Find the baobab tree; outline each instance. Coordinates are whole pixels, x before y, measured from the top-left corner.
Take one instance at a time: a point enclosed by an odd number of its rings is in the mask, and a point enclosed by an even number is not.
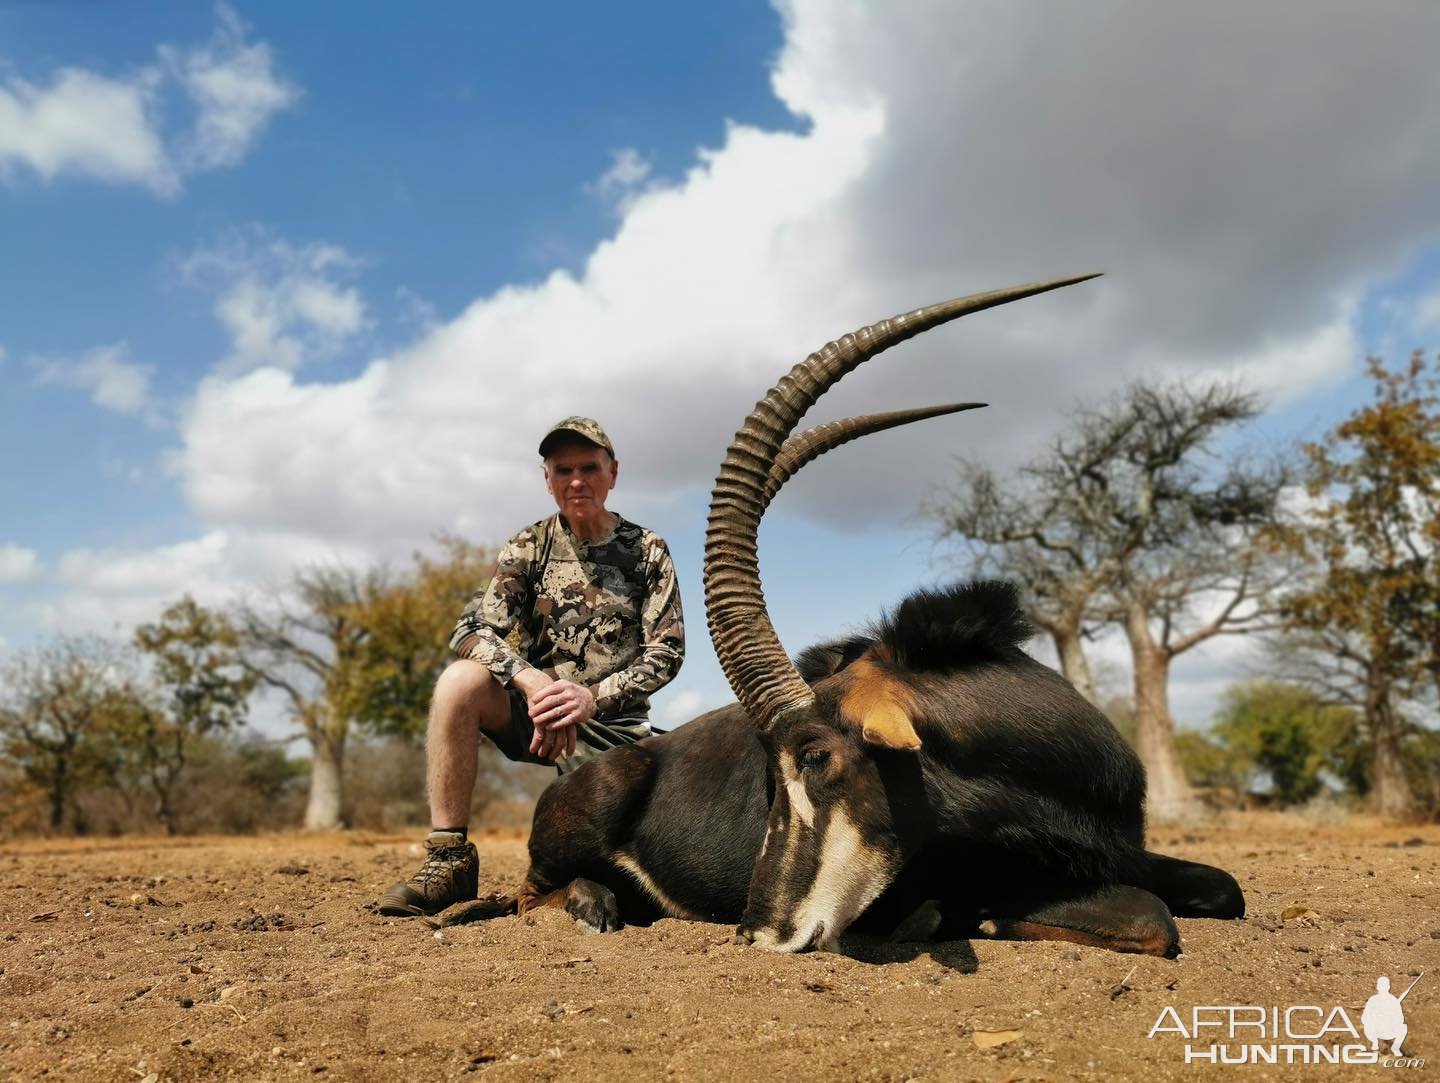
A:
[[[1006,479],[968,463],[942,523],[947,534],[969,538],[980,566],[1019,578],[1035,599],[1031,616],[1054,638],[1064,672],[1079,686],[1090,684],[1079,641],[1087,624],[1108,623],[1122,628],[1131,651],[1137,750],[1146,766],[1150,814],[1162,817],[1186,816],[1193,798],[1176,748],[1168,679],[1173,659],[1216,636],[1270,627],[1279,572],[1274,547],[1265,543],[1287,478],[1283,468],[1234,457],[1226,463],[1212,449],[1219,435],[1260,412],[1255,395],[1221,381],[1197,386],[1133,383],[1106,405],[1081,410],[1043,454]]]

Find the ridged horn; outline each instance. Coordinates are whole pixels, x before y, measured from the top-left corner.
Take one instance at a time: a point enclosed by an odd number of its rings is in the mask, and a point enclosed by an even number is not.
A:
[[[986,407],[986,403],[959,403],[923,407],[851,417],[824,423],[787,438],[768,474],[762,500],[762,510],[766,508],[780,488],[806,465],[837,447],[861,437],[919,421],[963,411]]]
[[[756,405],[735,436],[723,460],[712,493],[707,527],[704,572],[707,620],[718,659],[735,694],[759,729],[768,729],[783,711],[813,703],[811,692],[786,655],[768,617],[759,574],[757,536],[760,519],[774,492],[767,484],[785,442],[805,412],[840,379],[877,354],[920,333],[964,315],[1095,278],[1093,274],[977,294],[921,308],[860,329],[830,343],[793,367]]]

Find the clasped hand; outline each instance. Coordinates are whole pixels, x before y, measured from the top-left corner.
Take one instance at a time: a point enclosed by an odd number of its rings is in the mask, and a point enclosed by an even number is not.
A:
[[[596,708],[594,696],[586,687],[567,680],[555,680],[527,698],[529,712],[534,728],[530,751],[545,760],[554,761],[562,755],[573,755],[576,745],[576,726],[592,718]]]

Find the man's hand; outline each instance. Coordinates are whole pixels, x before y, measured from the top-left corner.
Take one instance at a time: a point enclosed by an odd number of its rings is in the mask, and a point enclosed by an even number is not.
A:
[[[567,680],[557,680],[526,696],[534,729],[530,751],[544,759],[555,761],[561,754],[573,755],[576,744],[576,726],[593,718],[596,708],[594,696],[586,687]]]

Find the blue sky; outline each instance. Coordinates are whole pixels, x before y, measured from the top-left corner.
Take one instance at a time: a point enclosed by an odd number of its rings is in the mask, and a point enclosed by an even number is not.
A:
[[[64,630],[122,633],[186,589],[217,606],[282,583],[296,562],[400,560],[444,529],[494,543],[546,511],[532,445],[551,419],[574,412],[599,415],[615,437],[623,468],[612,506],[669,537],[690,608],[691,660],[656,710],[670,724],[728,697],[704,636],[699,572],[706,493],[725,443],[752,401],[801,354],[862,323],[952,294],[1099,268],[1106,279],[939,330],[850,376],[813,419],[935,401],[984,399],[993,407],[840,450],[791,484],[761,532],[767,591],[784,642],[795,650],[946,574],[917,511],[960,453],[1011,465],[1036,449],[1078,399],[1102,397],[1136,375],[1243,375],[1275,405],[1249,440],[1278,447],[1319,434],[1365,395],[1360,366],[1367,351],[1398,357],[1440,340],[1439,74],[1429,53],[1440,15],[1427,3],[1264,10],[1101,4],[1063,11],[1037,4],[903,2],[892,7],[797,0],[784,4],[566,6],[181,4],[0,6],[0,649],[21,650]],[[1200,723],[1249,648],[1223,644],[1176,670],[1176,713]],[[1111,642],[1097,651],[1123,680],[1123,653]]]

